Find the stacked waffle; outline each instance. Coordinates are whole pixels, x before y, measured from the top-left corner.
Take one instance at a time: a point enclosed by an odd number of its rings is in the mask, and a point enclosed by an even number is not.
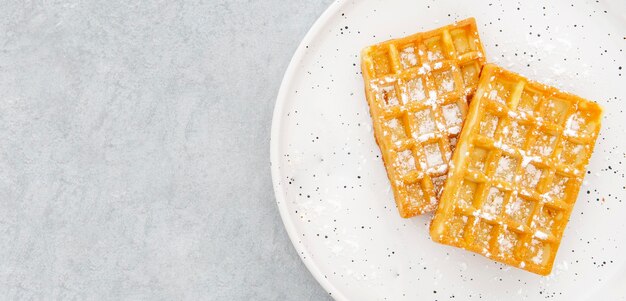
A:
[[[435,210],[445,181],[449,162],[468,109],[468,100],[474,93],[478,84],[479,74],[485,62],[483,48],[479,38],[474,19],[430,31],[364,48],[362,66],[367,98],[373,120],[375,136],[380,147],[394,193],[397,206],[402,217],[408,217]]]
[[[434,241],[466,249],[504,263],[543,275],[549,274],[566,224],[573,207],[600,129],[601,108],[595,103],[530,80],[491,64],[485,65],[485,56],[474,19],[468,19],[452,25],[367,47],[362,51],[362,66],[366,95],[371,112],[376,140],[379,145],[400,215],[405,218],[435,210],[430,234]]]

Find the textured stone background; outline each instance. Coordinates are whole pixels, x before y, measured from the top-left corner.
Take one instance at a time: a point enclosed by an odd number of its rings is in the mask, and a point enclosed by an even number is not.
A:
[[[108,299],[313,300],[330,299],[300,261],[285,232],[276,207],[270,179],[269,144],[272,111],[282,75],[299,41],[331,0],[195,1],[178,0],[143,3],[132,1],[3,1],[0,21],[0,299]]]

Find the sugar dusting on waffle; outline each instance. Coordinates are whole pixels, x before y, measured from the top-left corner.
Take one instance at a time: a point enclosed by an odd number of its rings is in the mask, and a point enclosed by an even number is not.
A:
[[[483,48],[479,39],[475,19],[467,19],[452,25],[367,47],[362,52],[362,67],[367,99],[372,117],[375,137],[380,148],[399,212],[402,217],[409,217],[434,210],[446,179],[450,161],[467,109],[467,100],[475,92],[480,71],[485,62]]]
[[[545,275],[550,273],[565,227],[578,193],[586,167],[600,129],[601,108],[597,104],[532,81],[493,65],[486,65],[477,93],[472,102],[466,123],[460,137],[444,192],[431,226],[432,240],[470,250],[495,260],[536,273]]]

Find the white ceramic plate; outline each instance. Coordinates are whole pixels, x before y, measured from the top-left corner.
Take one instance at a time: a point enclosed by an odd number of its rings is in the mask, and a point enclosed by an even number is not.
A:
[[[271,147],[272,173],[277,202],[286,228],[296,249],[311,272],[327,291],[338,300],[384,300],[447,299],[468,300],[541,299],[578,300],[601,296],[613,299],[626,298],[626,140],[624,107],[626,82],[626,2],[619,0],[607,1],[480,1],[368,1],[340,1],[333,3],[310,30],[295,53],[282,84],[274,112]],[[488,60],[532,78],[599,102],[605,109],[602,131],[583,186],[567,229],[551,275],[543,277],[503,265],[462,250],[433,243],[428,234],[429,215],[406,219],[400,218],[395,207],[390,187],[374,137],[360,73],[359,54],[363,47],[384,40],[438,27],[470,16],[476,17]]]

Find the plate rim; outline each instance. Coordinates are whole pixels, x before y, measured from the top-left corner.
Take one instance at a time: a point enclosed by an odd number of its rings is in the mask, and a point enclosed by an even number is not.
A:
[[[316,280],[333,299],[338,300],[348,300],[346,296],[332,283],[324,276],[317,264],[313,261],[304,259],[303,256],[309,256],[309,251],[301,244],[296,243],[297,235],[295,226],[288,214],[288,209],[285,202],[285,198],[282,194],[278,168],[279,160],[279,145],[280,137],[279,132],[282,128],[283,114],[283,109],[287,102],[288,89],[291,85],[296,73],[298,62],[302,60],[306,53],[306,46],[311,41],[318,36],[322,29],[327,23],[346,3],[339,0],[334,0],[329,5],[313,24],[307,32],[299,44],[294,53],[283,76],[273,110],[270,141],[270,165],[272,181],[276,204],[279,210],[280,216],[292,244],[301,260]]]

